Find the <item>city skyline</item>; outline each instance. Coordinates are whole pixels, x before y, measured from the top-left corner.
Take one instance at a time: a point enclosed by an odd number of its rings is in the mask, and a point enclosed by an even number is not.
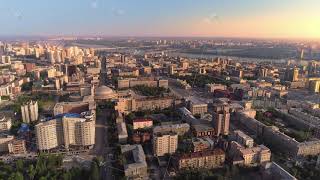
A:
[[[0,20],[2,27],[0,30],[0,36],[143,36],[196,37],[230,37],[253,38],[269,38],[320,39],[320,31],[320,12],[316,10],[320,6],[320,1],[312,0],[305,2],[296,0],[270,1],[265,0],[252,2],[248,0],[232,1],[204,0],[200,2],[195,2],[194,0],[154,1],[151,2],[146,0],[137,1],[121,0],[123,1],[105,0],[84,0],[76,2],[65,2],[61,0],[51,1],[34,1],[22,2],[14,0],[2,2],[0,8]]]

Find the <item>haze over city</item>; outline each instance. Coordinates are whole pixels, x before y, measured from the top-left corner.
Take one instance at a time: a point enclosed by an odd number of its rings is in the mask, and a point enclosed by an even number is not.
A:
[[[320,180],[320,0],[314,0],[40,0],[0,0],[0,179],[13,180],[189,180]]]
[[[320,13],[318,9],[320,6],[320,1],[316,0],[300,1],[302,0],[261,0],[257,1],[247,0],[228,0],[224,1],[218,0],[204,0],[200,1],[190,0],[164,0],[160,1],[140,0],[81,0],[77,1],[51,0],[45,0],[41,1],[33,0],[28,1],[12,0],[8,1],[2,0],[0,7],[0,19],[1,25],[0,32],[0,36],[62,36],[66,35],[99,36],[178,36],[186,37],[190,36],[203,37],[234,37],[257,38],[300,38],[316,39],[320,38]]]

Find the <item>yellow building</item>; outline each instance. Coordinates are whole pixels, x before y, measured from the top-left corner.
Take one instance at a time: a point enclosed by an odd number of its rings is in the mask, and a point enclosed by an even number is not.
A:
[[[163,156],[166,154],[173,154],[177,150],[178,144],[178,135],[175,133],[167,133],[161,134],[163,133],[156,133],[158,134],[154,134],[153,141],[153,147],[154,155],[157,156]]]
[[[180,169],[197,169],[204,168],[209,169],[216,168],[222,166],[225,161],[225,152],[220,149],[214,149],[216,150],[212,150],[197,152],[195,152],[184,154],[180,156],[179,157],[177,161],[179,170]]]
[[[71,149],[81,147],[92,148],[95,143],[95,121],[92,116],[77,117],[65,116],[60,119],[55,119],[40,123],[35,126],[37,145],[39,150],[42,151],[61,148],[63,147],[67,149]]]

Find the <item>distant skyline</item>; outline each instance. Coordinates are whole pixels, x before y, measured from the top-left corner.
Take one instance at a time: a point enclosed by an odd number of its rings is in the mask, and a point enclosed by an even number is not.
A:
[[[16,0],[0,0],[0,36],[174,36],[197,37],[233,37],[256,38],[297,38],[320,39],[320,0],[310,0],[306,1],[300,0],[79,0],[75,1],[57,0],[30,0],[26,1]]]

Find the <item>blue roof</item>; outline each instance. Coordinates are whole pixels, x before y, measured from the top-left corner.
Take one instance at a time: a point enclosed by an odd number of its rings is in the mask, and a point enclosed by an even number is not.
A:
[[[18,133],[22,133],[30,131],[29,126],[28,124],[22,123],[18,131]]]
[[[66,113],[62,114],[58,114],[57,116],[54,117],[57,118],[67,117],[74,118],[80,118],[80,114],[76,113]]]

